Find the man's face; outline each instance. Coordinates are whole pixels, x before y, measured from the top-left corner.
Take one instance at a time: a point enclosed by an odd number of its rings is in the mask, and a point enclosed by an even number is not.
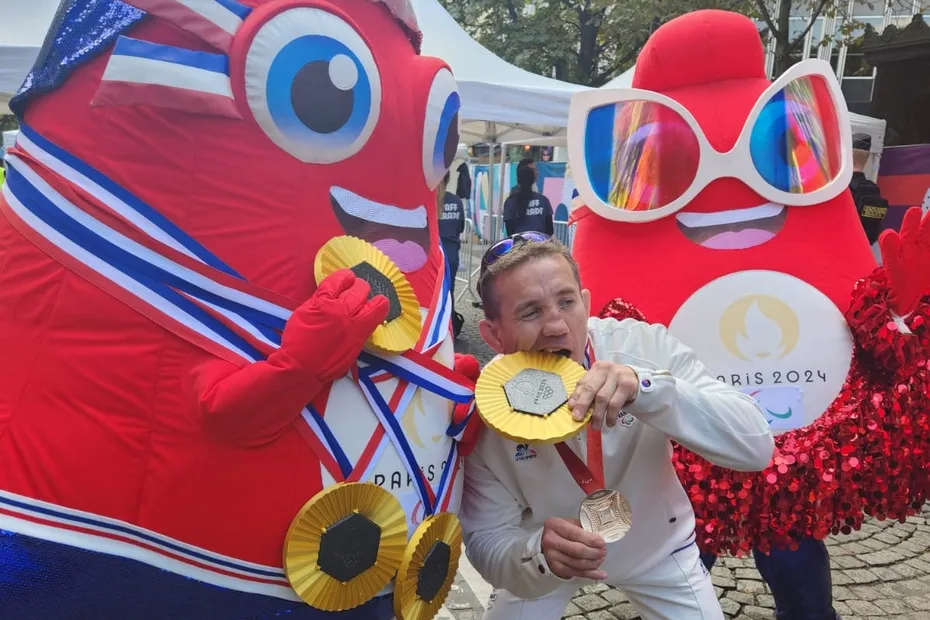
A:
[[[479,329],[484,339],[492,349],[501,354],[508,354],[520,351],[547,351],[561,353],[580,363],[584,361],[590,303],[589,292],[580,289],[567,260],[561,256],[548,256],[529,261],[497,277],[494,284],[498,307],[496,318],[481,321]]]

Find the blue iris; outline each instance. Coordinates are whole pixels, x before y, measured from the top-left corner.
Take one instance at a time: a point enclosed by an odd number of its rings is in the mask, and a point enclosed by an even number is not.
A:
[[[456,91],[449,95],[444,104],[439,120],[438,128],[431,159],[434,170],[438,177],[442,177],[451,165],[458,147],[458,115],[461,105],[460,96]]]
[[[280,50],[270,67],[266,89],[267,105],[275,124],[291,141],[310,144],[314,147],[340,149],[353,144],[363,132],[372,112],[372,84],[363,65],[355,53],[340,41],[324,35],[309,35],[295,39]],[[334,75],[330,65],[340,56],[345,57],[335,71],[341,75]]]
[[[792,190],[793,164],[788,160],[789,148],[788,140],[791,116],[788,110],[784,91],[777,94],[765,105],[753,127],[750,140],[750,153],[755,168],[766,182],[779,190],[787,192]]]

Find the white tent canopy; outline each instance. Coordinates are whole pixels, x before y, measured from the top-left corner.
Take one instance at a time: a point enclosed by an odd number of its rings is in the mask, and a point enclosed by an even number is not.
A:
[[[631,88],[635,66],[622,73],[605,84],[601,88],[607,89],[618,88]]]
[[[462,102],[460,131],[462,141],[470,144],[512,142],[541,136],[564,135],[571,95],[585,87],[537,75],[516,67],[500,58],[471,38],[436,0],[412,0],[423,35],[423,54],[440,58],[450,65],[457,81]]]
[[[16,93],[35,61],[44,41],[46,33],[59,5],[59,0],[0,0],[0,114],[9,114],[8,104],[11,97]]]

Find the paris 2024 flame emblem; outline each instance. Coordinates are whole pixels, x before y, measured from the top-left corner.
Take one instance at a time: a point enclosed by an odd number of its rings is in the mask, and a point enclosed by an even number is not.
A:
[[[778,432],[801,428],[816,420],[839,394],[850,367],[853,343],[842,313],[825,295],[809,284],[795,277],[773,271],[748,271],[724,276],[702,287],[683,304],[670,324],[670,332],[683,338],[720,380],[754,397],[766,413],[773,429]]]

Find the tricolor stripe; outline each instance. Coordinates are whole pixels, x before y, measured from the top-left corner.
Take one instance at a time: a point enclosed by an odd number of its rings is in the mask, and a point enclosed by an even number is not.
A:
[[[151,207],[94,168],[25,127],[10,157],[10,179],[2,189],[7,202],[2,205],[5,216],[30,240],[61,263],[168,330],[223,359],[239,364],[263,360],[281,345],[281,332],[296,302],[255,287]],[[326,409],[326,394],[305,409],[298,430],[329,473],[336,481],[368,479],[390,436],[413,473],[421,471],[395,419],[407,409],[418,388],[461,403],[472,401],[473,383],[432,358],[448,336],[451,305],[449,269],[437,273],[437,286],[417,348],[399,356],[363,355],[361,372],[357,368],[350,374],[369,399],[381,423],[354,467],[320,413]],[[374,376],[400,379],[388,404],[379,392],[375,398]],[[428,484],[419,488],[432,510],[437,505]],[[79,201],[75,187],[85,191],[92,199]],[[148,53],[144,47],[129,49],[126,55]]]
[[[252,10],[233,0],[123,0],[128,4],[144,11],[150,15],[164,20],[196,36],[216,49],[229,53],[233,39]]]
[[[282,568],[247,562],[200,548],[126,522],[64,507],[6,492],[0,490],[0,529],[75,547],[139,561],[179,575],[233,590],[266,595],[289,600],[299,600],[287,581]]]
[[[227,56],[183,49],[166,45],[157,44],[121,36],[118,40],[109,60],[92,105],[113,106],[148,105],[192,113],[241,119],[232,90]]]
[[[75,186],[80,188],[108,207],[152,239],[214,268],[242,280],[237,273],[226,266],[218,258],[151,207],[93,168],[51,142],[45,139],[28,125],[21,124],[16,140],[16,147],[34,160]]]
[[[367,375],[366,371],[362,369],[359,386],[379,420],[380,424],[390,439],[405,466],[408,474],[414,482],[421,500],[430,515],[435,505],[435,497],[406,437],[398,419],[374,384]]]
[[[397,377],[425,388],[429,391],[458,403],[470,402],[474,392],[474,384],[460,374],[427,356],[412,350],[400,355],[373,355],[367,352],[362,352],[359,357],[359,361],[373,367],[373,372],[384,370]]]

